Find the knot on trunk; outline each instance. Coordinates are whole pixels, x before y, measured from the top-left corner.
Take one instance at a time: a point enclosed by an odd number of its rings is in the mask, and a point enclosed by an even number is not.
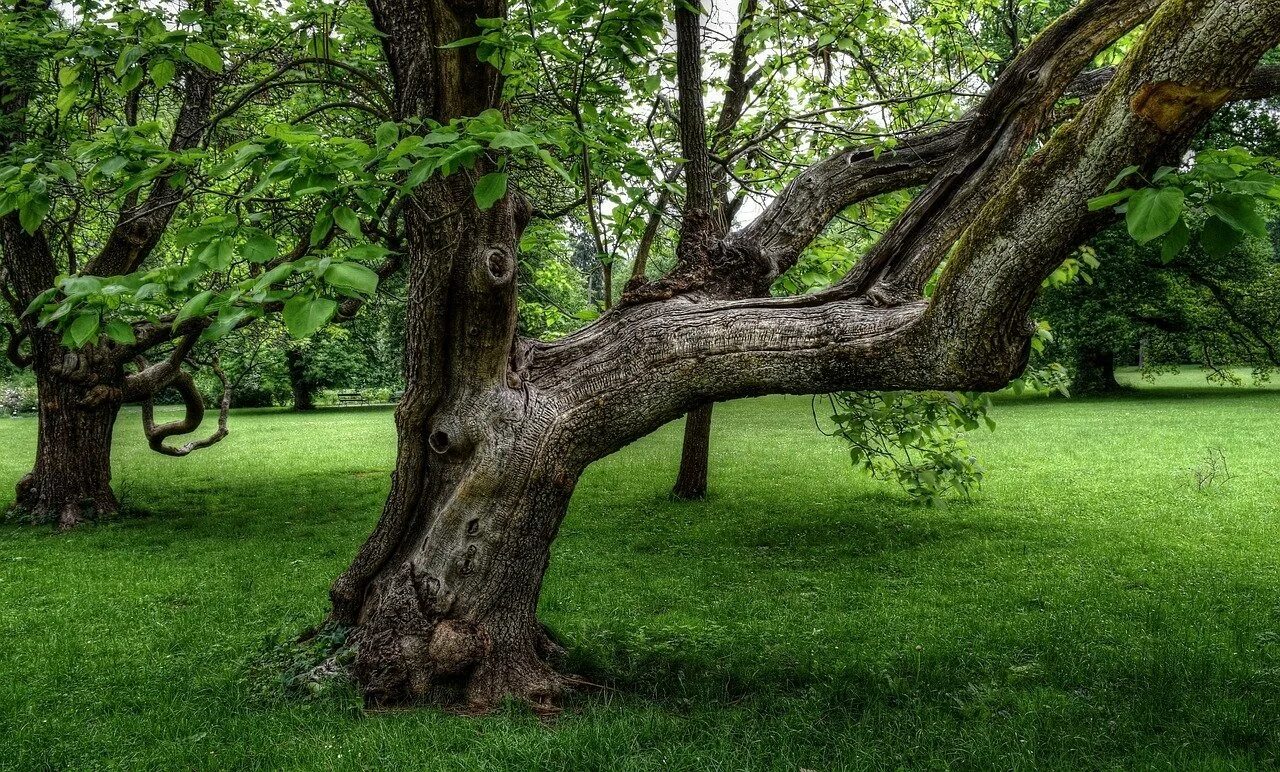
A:
[[[436,625],[427,650],[430,664],[438,675],[452,676],[460,675],[481,661],[489,647],[489,638],[480,626],[461,620],[445,620]]]
[[[1206,109],[1215,109],[1226,101],[1232,91],[1228,88],[1215,88],[1200,84],[1186,84],[1170,80],[1144,84],[1132,97],[1130,107],[1134,114],[1155,125],[1165,133],[1173,133],[1181,129],[1187,116],[1193,116]]]
[[[663,300],[695,292],[722,299],[734,299],[766,295],[773,280],[771,266],[755,243],[722,237],[722,228],[713,216],[701,210],[694,210],[685,216],[681,230],[676,267],[666,275],[653,281],[636,278],[627,284],[620,302],[623,306]]]

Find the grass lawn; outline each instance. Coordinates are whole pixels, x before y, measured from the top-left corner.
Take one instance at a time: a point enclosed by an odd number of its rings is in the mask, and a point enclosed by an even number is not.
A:
[[[352,693],[304,702],[263,698],[246,680],[247,664],[267,635],[294,632],[322,618],[328,586],[377,517],[395,450],[391,412],[375,408],[315,413],[237,412],[227,442],[185,460],[147,452],[133,411],[123,416],[116,447],[116,478],[123,502],[150,515],[57,537],[46,530],[4,526],[0,533],[0,765],[14,768],[589,769],[1129,768],[1224,769],[1276,765],[1280,753],[1280,390],[1186,389],[1180,386],[1106,400],[1005,399],[997,406],[998,431],[974,437],[990,477],[976,497],[931,509],[910,504],[896,489],[854,476],[839,444],[814,432],[808,399],[768,398],[717,407],[711,500],[677,504],[665,498],[677,464],[680,426],[670,426],[595,466],[585,475],[558,541],[544,593],[542,617],[572,644],[575,669],[612,688],[574,699],[563,717],[548,727],[518,709],[477,721],[422,711],[363,716]],[[0,419],[0,505],[31,461],[35,423]],[[1199,492],[1190,472],[1212,446],[1221,446],[1236,478],[1224,486]]]

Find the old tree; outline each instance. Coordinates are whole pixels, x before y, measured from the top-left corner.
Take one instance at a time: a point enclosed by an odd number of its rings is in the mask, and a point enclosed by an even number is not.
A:
[[[472,203],[476,177],[493,179],[498,159],[479,158],[474,173],[432,178],[419,188],[406,217],[405,242],[409,287],[406,397],[397,414],[399,453],[391,494],[376,529],[332,590],[333,622],[350,627],[356,674],[371,705],[428,702],[477,710],[510,696],[547,705],[571,682],[554,668],[558,646],[536,620],[536,607],[549,550],[584,467],[702,403],[766,393],[812,393],[843,389],[996,389],[1018,375],[1027,359],[1030,305],[1041,282],[1076,248],[1116,216],[1087,206],[1125,167],[1177,166],[1199,127],[1236,93],[1253,87],[1257,63],[1280,39],[1280,4],[1265,0],[1085,0],[1028,45],[965,119],[882,153],[852,147],[815,164],[791,181],[756,219],[731,232],[711,210],[712,166],[702,109],[699,13],[685,4],[676,11],[680,131],[686,188],[676,268],[657,281],[630,288],[617,307],[593,324],[557,342],[529,342],[514,335],[518,240],[532,213],[523,195],[509,190],[485,210]],[[397,118],[443,123],[503,106],[503,74],[482,51],[483,32],[508,13],[503,2],[423,4],[382,0],[372,4],[394,83]],[[760,294],[841,211],[869,196],[922,183],[926,187],[876,246],[836,287],[800,298],[721,300]],[[1140,37],[1115,71],[1085,77],[1091,91],[1075,115],[1057,127],[1059,101],[1097,55],[1141,25]],[[923,286],[943,266],[929,300],[921,300]]]
[[[381,63],[347,74],[360,79],[382,67],[391,81],[385,103],[354,105],[378,120],[375,142],[331,147],[292,130],[220,140],[236,161],[201,176],[160,171],[103,233],[127,236],[124,252],[104,248],[93,292],[46,294],[57,280],[51,260],[28,261],[50,242],[37,217],[14,210],[1,220],[8,280],[23,282],[10,301],[37,358],[56,365],[100,352],[111,361],[90,380],[107,381],[93,432],[106,433],[129,388],[125,367],[153,338],[179,342],[168,362],[181,362],[184,341],[244,324],[284,306],[304,333],[368,290],[369,268],[334,269],[352,254],[384,256],[362,240],[393,246],[407,279],[405,396],[396,413],[398,455],[391,490],[376,528],[331,589],[330,639],[341,640],[369,705],[429,704],[482,712],[511,697],[547,710],[574,681],[556,668],[561,649],[536,616],[551,547],[580,474],[588,465],[680,416],[720,400],[772,393],[810,394],[846,390],[998,389],[1023,372],[1035,327],[1027,315],[1043,280],[1118,215],[1110,204],[1128,205],[1144,239],[1181,232],[1182,192],[1114,187],[1135,173],[1153,185],[1189,163],[1184,154],[1203,125],[1226,103],[1275,93],[1276,71],[1259,63],[1280,41],[1280,4],[1272,0],[1082,0],[1028,42],[1013,34],[1012,56],[956,117],[886,143],[844,146],[798,170],[766,149],[782,124],[747,126],[731,149],[723,138],[751,119],[745,99],[784,100],[795,90],[757,81],[734,63],[762,53],[750,19],[764,3],[743,2],[734,34],[710,30],[699,5],[504,2],[500,0],[370,0],[368,10],[381,42]],[[679,203],[674,267],[657,279],[638,272],[616,303],[591,324],[556,341],[527,340],[517,333],[521,241],[532,223],[585,205],[598,252],[606,253],[600,190],[620,182],[659,203]],[[103,287],[133,287],[137,275],[180,199],[228,186],[228,199],[259,204],[290,199],[263,193],[263,175],[295,190],[324,200],[319,221],[300,241],[288,212],[266,211],[260,229],[205,237],[238,244],[273,242],[257,268],[214,265],[203,307],[190,310],[192,278],[150,277],[183,311],[157,311],[112,342],[76,338],[68,318],[108,325],[116,306],[102,298]],[[771,299],[768,288],[860,204],[912,189],[910,203],[844,277],[819,292]],[[216,110],[205,90],[224,81],[191,66],[177,104],[168,96],[170,152],[220,146],[202,119],[194,133],[181,127]],[[675,100],[645,98],[611,83],[613,63],[652,56],[672,64]],[[670,116],[668,135],[649,121],[644,132],[679,163],[656,175],[608,138],[610,126],[645,121],[644,112]],[[79,419],[95,384],[56,378],[40,385]],[[750,219],[726,188],[754,183],[771,194]],[[1273,195],[1280,182],[1269,175],[1232,180],[1238,195]],[[822,118],[842,106],[822,103],[790,127],[826,132]],[[860,23],[887,4],[869,2],[840,36],[857,52]],[[11,86],[1,105],[10,118],[25,119],[23,89]],[[326,150],[346,151],[355,161],[340,169],[316,166]],[[728,62],[718,99],[704,101],[704,87]],[[706,48],[717,34],[728,41],[728,54]],[[194,64],[222,65],[196,47]],[[826,33],[801,54],[827,51]],[[652,246],[654,228],[644,227],[640,252]],[[149,223],[145,238],[133,237],[131,223]],[[316,62],[289,56],[282,70]],[[335,218],[348,232],[332,245]]]

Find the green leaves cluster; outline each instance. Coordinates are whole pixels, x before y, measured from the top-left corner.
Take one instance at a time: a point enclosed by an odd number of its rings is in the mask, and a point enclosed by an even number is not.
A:
[[[1280,202],[1280,176],[1275,175],[1280,159],[1256,156],[1243,148],[1237,147],[1226,150],[1207,150],[1199,153],[1190,167],[1182,171],[1163,166],[1148,178],[1143,177],[1138,167],[1125,168],[1107,188],[1105,194],[1088,202],[1092,212],[1110,208],[1124,215],[1129,235],[1141,245],[1160,241],[1162,261],[1167,264],[1176,259],[1191,242],[1194,233],[1186,215],[1195,212],[1202,223],[1198,242],[1210,257],[1223,257],[1248,237],[1268,238],[1267,222],[1261,211]],[[1135,176],[1145,183],[1142,187],[1119,187]]]
[[[946,492],[955,491],[966,496],[980,485],[984,475],[984,469],[970,450],[964,434],[985,425],[994,429],[994,422],[989,416],[990,399],[986,394],[950,392],[884,392],[856,391],[831,394],[833,433],[849,444],[852,463],[874,478],[895,481],[910,496],[927,504],[935,504]]]

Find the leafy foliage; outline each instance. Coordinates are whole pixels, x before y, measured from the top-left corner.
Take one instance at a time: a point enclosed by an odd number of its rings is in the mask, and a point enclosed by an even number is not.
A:
[[[834,434],[849,443],[852,463],[874,478],[895,481],[909,496],[932,505],[945,493],[953,490],[966,496],[981,483],[985,471],[970,451],[963,433],[977,429],[984,423],[991,429],[995,424],[987,414],[990,404],[989,396],[976,393],[940,392],[878,392],[856,391],[830,395]]]

